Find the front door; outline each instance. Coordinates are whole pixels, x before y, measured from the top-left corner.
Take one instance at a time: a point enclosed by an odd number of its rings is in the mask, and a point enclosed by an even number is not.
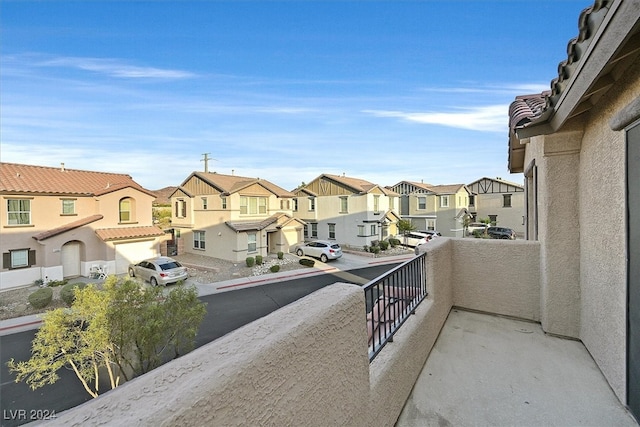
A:
[[[80,266],[80,242],[68,242],[62,246],[61,253],[61,262],[63,270],[63,277],[77,277],[81,275]]]
[[[627,337],[627,390],[628,406],[636,418],[640,421],[640,122],[627,131],[627,177],[628,251],[629,256],[628,265]]]

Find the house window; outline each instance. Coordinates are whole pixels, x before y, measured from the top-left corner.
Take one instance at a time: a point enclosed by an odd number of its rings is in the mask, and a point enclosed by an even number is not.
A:
[[[369,234],[373,236],[377,235],[376,226],[376,224],[371,224],[370,228],[371,234]]]
[[[430,230],[435,230],[435,220],[427,220],[427,229]]]
[[[342,196],[341,198],[340,196],[340,213],[348,213],[348,199],[346,196]]]
[[[11,269],[27,267],[29,266],[29,249],[22,249],[20,250],[13,250],[9,251],[10,257],[10,267]]]
[[[309,197],[308,199],[309,203],[309,207],[308,210],[311,211],[315,211],[315,198],[313,197]]]
[[[202,208],[203,210],[207,210],[208,208],[208,202],[207,197],[202,197]]]
[[[186,201],[183,199],[178,199],[175,203],[175,216],[181,218],[185,218],[186,216]]]
[[[511,201],[511,194],[504,194],[503,197],[503,207],[510,207],[512,206]]]
[[[358,236],[365,236],[365,226],[363,225],[358,225]]]
[[[248,233],[247,237],[248,241],[248,252],[256,252],[257,250],[257,246],[256,233]]]
[[[298,200],[299,199],[295,198],[293,200],[293,211],[298,211]]]
[[[62,204],[62,215],[73,215],[76,213],[75,210],[75,199],[63,199],[61,200]]]
[[[328,224],[329,233],[328,231],[329,240],[330,239],[335,239],[336,237],[335,228],[335,224]]]
[[[193,247],[196,249],[205,249],[205,232],[203,231],[194,231],[193,234],[194,238],[194,242]]]
[[[440,207],[446,208],[449,207],[449,195],[444,195],[446,196],[440,196]]]
[[[394,210],[395,210],[395,197],[389,197],[389,209]]]
[[[469,207],[474,207],[475,205],[475,197],[474,195],[470,195],[469,198]]]
[[[373,198],[373,204],[374,214],[379,214],[380,212],[379,204],[380,200],[380,196],[378,195],[374,195]]]
[[[316,223],[312,223],[311,226],[311,237],[316,238],[318,237],[318,224]]]
[[[130,222],[133,220],[132,209],[132,200],[129,198],[122,198],[119,203],[119,222]]]
[[[418,198],[418,209],[421,210],[426,210],[426,198],[425,196],[421,196],[419,197]]]
[[[267,204],[267,199],[264,197],[258,197],[240,196],[240,214],[248,214],[252,215],[261,214],[266,214],[267,210],[266,208]]]
[[[280,205],[281,209],[288,210],[290,209],[290,200],[288,199],[283,199],[280,201]]]
[[[304,237],[307,237],[309,232],[309,228],[307,224],[305,224],[304,227]]]
[[[8,221],[8,225],[27,225],[31,224],[31,200],[27,199],[10,199],[7,201]]]
[[[225,197],[221,197],[221,205],[223,210],[226,210],[227,208],[227,198]]]

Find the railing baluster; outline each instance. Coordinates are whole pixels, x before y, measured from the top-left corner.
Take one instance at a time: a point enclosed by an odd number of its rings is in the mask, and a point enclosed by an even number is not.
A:
[[[414,258],[396,267],[390,271],[376,278],[364,285],[365,301],[367,308],[367,324],[369,339],[369,360],[373,360],[387,342],[393,342],[393,335],[410,315],[415,313],[415,309],[427,295],[426,289],[426,253],[422,253]]]

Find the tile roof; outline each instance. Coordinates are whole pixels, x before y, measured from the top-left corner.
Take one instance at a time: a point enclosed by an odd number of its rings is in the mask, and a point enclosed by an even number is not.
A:
[[[58,235],[91,223],[99,220],[103,219],[103,215],[97,214],[88,217],[77,220],[56,228],[42,232],[31,237],[38,241],[42,241],[54,236]]]
[[[269,191],[279,197],[294,197],[294,194],[264,179],[221,174],[217,173],[194,172],[182,185],[184,185],[192,176],[196,176],[208,183],[223,193],[230,194],[238,192],[247,187],[256,183],[262,186]]]
[[[466,184],[454,184],[450,185],[441,185],[431,186],[429,187],[431,191],[439,195],[444,194],[454,194],[458,192],[462,188],[466,188]]]
[[[277,213],[267,218],[262,220],[228,221],[224,223],[236,232],[243,231],[262,230],[273,224],[277,222],[283,222],[281,221],[287,222],[293,218],[291,216],[284,213]]]
[[[67,169],[63,166],[58,168],[10,163],[0,163],[0,193],[11,194],[25,193],[36,194],[54,194],[94,196],[116,191],[123,188],[130,187],[155,197],[155,194],[136,183],[129,175],[123,174]]]
[[[155,237],[162,236],[166,233],[157,226],[137,226],[135,227],[129,227],[111,228],[97,229],[96,233],[99,238],[104,241],[123,240],[136,238]]]
[[[364,194],[369,192],[374,188],[378,187],[385,195],[390,196],[399,196],[399,194],[389,189],[360,178],[349,177],[329,174],[322,174],[318,179],[325,177],[335,181],[349,187],[357,192]]]

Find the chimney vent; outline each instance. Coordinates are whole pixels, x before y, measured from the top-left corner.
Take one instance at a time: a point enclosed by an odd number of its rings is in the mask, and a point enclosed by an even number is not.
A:
[[[61,172],[65,172],[65,163],[61,163]]]

